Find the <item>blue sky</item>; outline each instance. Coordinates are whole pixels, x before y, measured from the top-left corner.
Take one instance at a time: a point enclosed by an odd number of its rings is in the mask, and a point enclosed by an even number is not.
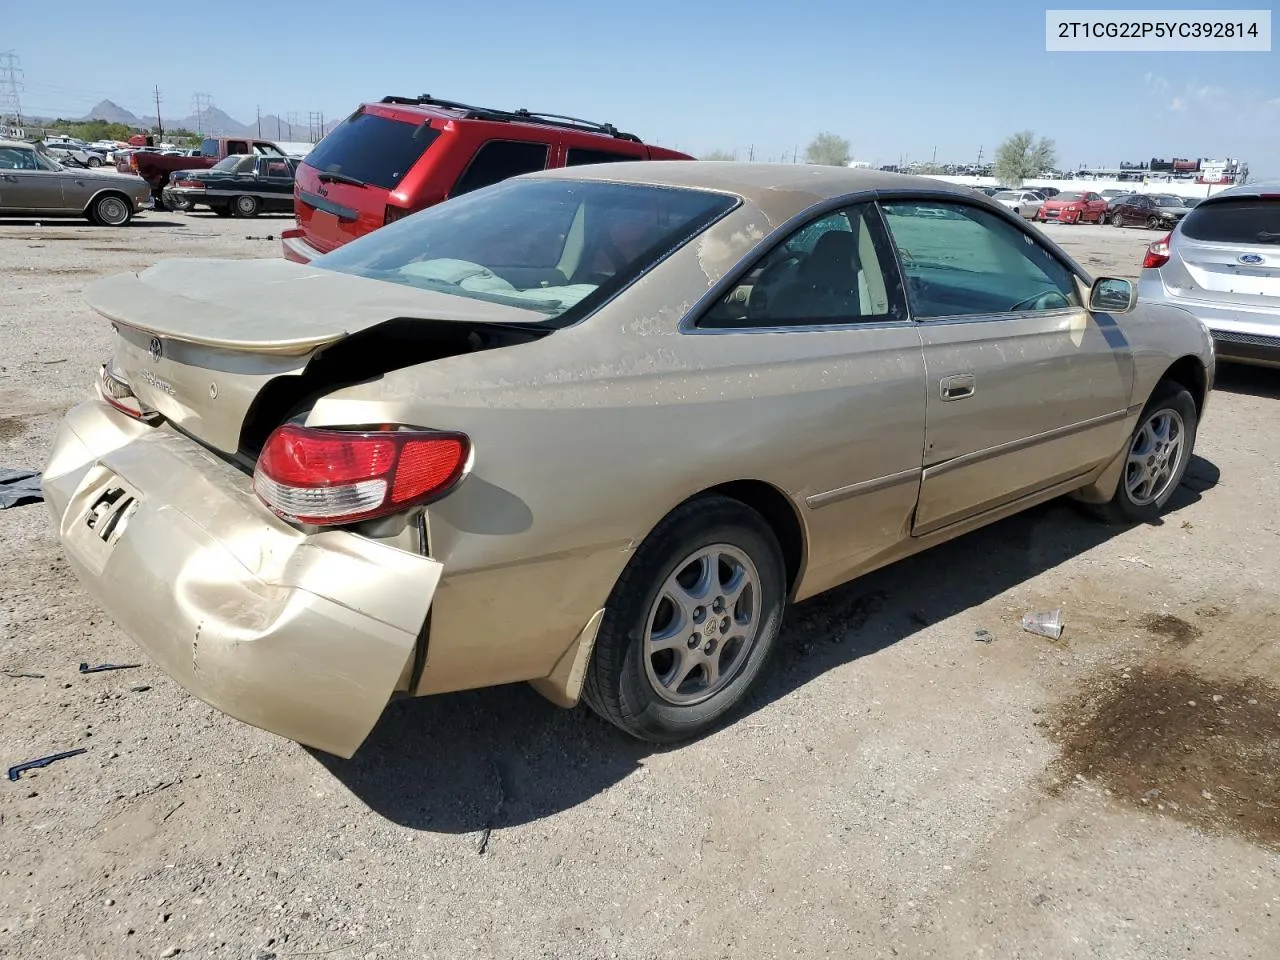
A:
[[[262,113],[323,111],[328,119],[387,93],[434,95],[500,107],[521,107],[610,121],[655,142],[698,153],[718,148],[778,159],[825,129],[849,138],[855,158],[885,163],[907,158],[964,161],[987,156],[1010,133],[1025,128],[1055,139],[1062,164],[1105,164],[1173,156],[1244,157],[1256,173],[1280,175],[1280,53],[1045,53],[1044,6],[1006,0],[894,3],[651,0],[645,3],[479,1],[461,4],[318,0],[302,3],[127,5],[61,0],[56,5],[8,5],[3,45],[19,55],[24,73],[23,107],[28,113],[80,115],[106,97],[142,116],[152,109],[151,89],[160,85],[166,117],[189,115],[195,91],[211,93],[215,104],[245,123]],[[49,10],[73,29],[50,29]]]

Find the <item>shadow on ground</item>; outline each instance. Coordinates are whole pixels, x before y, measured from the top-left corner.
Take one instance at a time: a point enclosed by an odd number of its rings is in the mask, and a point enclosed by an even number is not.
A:
[[[313,755],[360,800],[387,819],[415,829],[457,833],[528,823],[577,805],[629,776],[645,757],[661,749],[631,739],[595,717],[584,706],[569,712],[551,706],[524,684],[392,703],[355,758],[345,761],[318,752]],[[1125,529],[1094,522],[1060,499],[876,572],[795,607],[789,612],[773,673],[737,719],[788,694],[831,669],[883,649],[923,628],[977,605],[1107,541]],[[1167,516],[1194,503],[1218,481],[1219,470],[1209,461],[1194,456],[1185,481],[1169,505]]]
[[[1229,363],[1219,361],[1215,375],[1214,390],[1267,399],[1280,399],[1280,369]]]
[[[128,224],[121,227],[109,227],[92,224],[82,217],[44,217],[0,218],[0,226],[15,226],[37,227],[41,229],[49,229],[61,227],[75,227],[101,231],[122,229],[131,230],[140,228],[179,227],[183,225],[181,221],[157,219],[151,219],[151,214],[145,213],[134,217]],[[84,239],[84,235],[76,235],[74,239]],[[61,237],[46,237],[45,239],[65,239]]]

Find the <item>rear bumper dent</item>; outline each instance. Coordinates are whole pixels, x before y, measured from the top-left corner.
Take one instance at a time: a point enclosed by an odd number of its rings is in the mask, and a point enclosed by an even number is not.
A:
[[[412,656],[442,570],[438,562],[338,530],[307,535],[278,521],[256,503],[246,477],[180,435],[132,422],[96,401],[72,409],[60,430],[42,483],[65,551],[76,575],[114,620],[169,675],[195,696],[234,718],[337,756],[351,757],[377,721]],[[108,530],[100,520],[91,528],[88,515],[114,490],[122,491],[112,505],[121,518]]]

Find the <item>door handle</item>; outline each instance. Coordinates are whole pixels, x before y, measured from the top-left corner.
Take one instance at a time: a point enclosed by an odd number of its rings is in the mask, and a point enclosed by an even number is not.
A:
[[[973,396],[975,392],[976,380],[974,374],[961,374],[945,377],[940,380],[940,397],[942,401],[955,401]]]

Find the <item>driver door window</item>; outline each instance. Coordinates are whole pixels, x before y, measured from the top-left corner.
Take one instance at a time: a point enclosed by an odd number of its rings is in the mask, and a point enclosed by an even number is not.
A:
[[[1073,278],[1066,268],[1027,234],[985,210],[956,203],[931,201],[890,201],[883,205],[884,216],[896,245],[913,313],[919,319],[1064,309],[1081,305]]]

